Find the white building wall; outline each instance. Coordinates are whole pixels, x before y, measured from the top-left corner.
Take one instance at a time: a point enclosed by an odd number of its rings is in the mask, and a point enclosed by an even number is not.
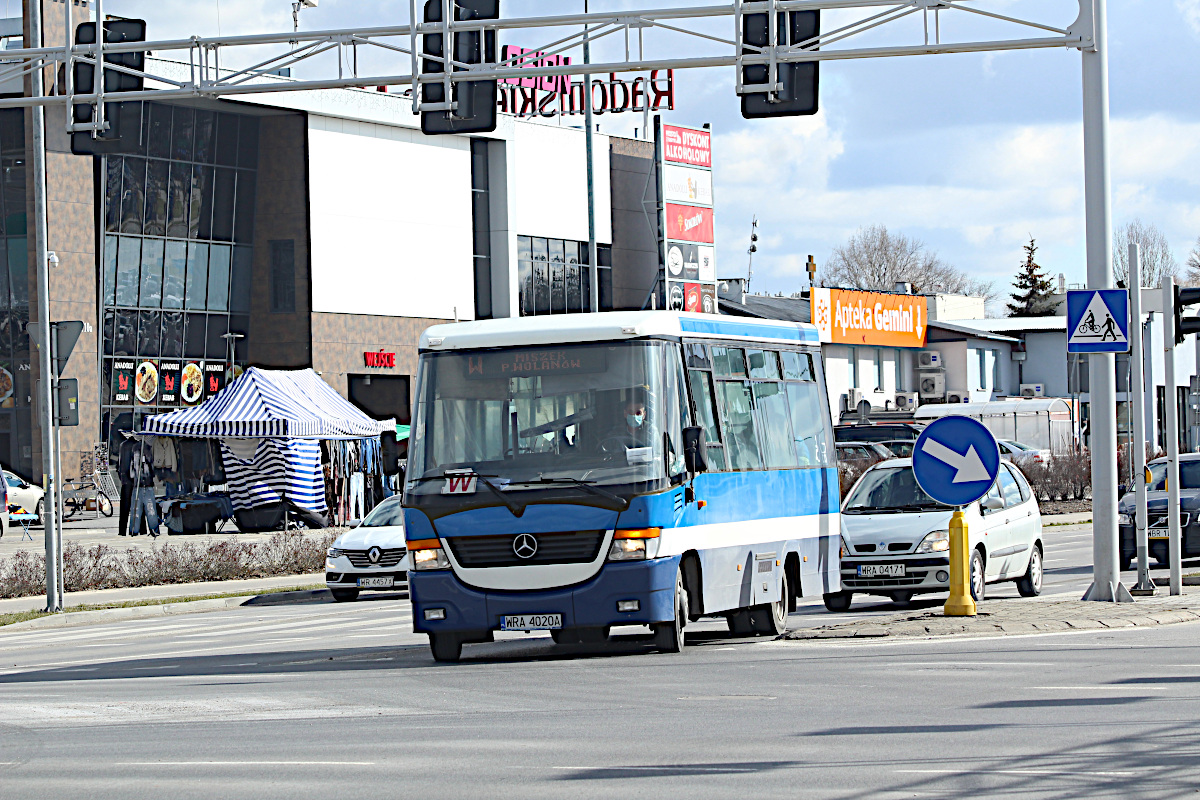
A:
[[[472,319],[474,315],[474,274],[472,245],[471,174],[469,138],[457,136],[428,137],[410,128],[309,114],[310,223],[313,311],[323,312],[448,319]]]
[[[510,201],[511,224],[515,234],[587,242],[588,237],[587,181],[585,135],[580,130],[542,124],[518,122],[514,125],[508,142],[513,161]],[[596,207],[596,236],[599,243],[612,244],[609,137],[597,134],[594,138],[594,171]]]

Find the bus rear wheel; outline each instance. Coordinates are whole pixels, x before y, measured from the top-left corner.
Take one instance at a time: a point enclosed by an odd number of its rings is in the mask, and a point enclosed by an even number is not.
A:
[[[655,644],[660,651],[666,653],[674,653],[681,652],[685,645],[684,628],[686,624],[688,615],[688,598],[681,569],[677,573],[675,589],[675,617],[673,621],[658,623],[654,626]]]
[[[455,663],[461,659],[462,640],[456,633],[429,633],[430,646],[434,660],[438,662]]]

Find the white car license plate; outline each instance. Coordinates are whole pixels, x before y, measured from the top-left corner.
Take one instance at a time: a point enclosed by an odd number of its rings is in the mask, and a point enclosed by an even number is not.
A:
[[[1148,539],[1169,539],[1169,529],[1165,528],[1150,528],[1148,531]]]
[[[392,588],[394,584],[394,578],[391,576],[383,577],[363,577],[357,579],[357,585],[361,588]]]
[[[858,577],[904,577],[906,573],[904,564],[885,564],[873,565],[858,565]]]
[[[545,630],[562,628],[562,614],[530,614],[528,615],[507,615],[502,618],[500,630],[511,631]]]

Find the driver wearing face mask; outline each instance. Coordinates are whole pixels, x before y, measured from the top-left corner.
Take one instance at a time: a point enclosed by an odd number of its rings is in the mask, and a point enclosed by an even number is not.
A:
[[[636,397],[629,400],[623,408],[622,423],[612,430],[609,435],[605,438],[605,442],[618,442],[628,448],[638,448],[650,445],[650,427],[645,401]],[[611,449],[606,445],[603,449]]]

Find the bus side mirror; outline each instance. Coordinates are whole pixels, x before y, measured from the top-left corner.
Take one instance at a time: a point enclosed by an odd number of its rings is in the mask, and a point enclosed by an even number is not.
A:
[[[399,473],[400,469],[399,465],[400,453],[395,431],[385,431],[380,435],[382,470],[385,475],[393,476]]]
[[[705,453],[705,438],[703,428],[696,426],[683,428],[683,435],[684,453],[687,470],[694,474],[706,472],[708,468]]]

